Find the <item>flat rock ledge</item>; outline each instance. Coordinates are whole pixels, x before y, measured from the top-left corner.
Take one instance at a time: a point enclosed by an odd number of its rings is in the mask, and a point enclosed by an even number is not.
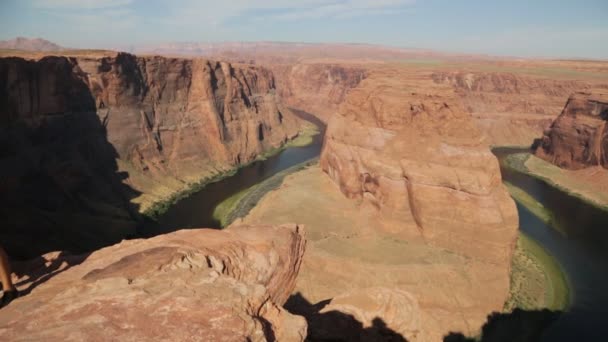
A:
[[[294,224],[275,226],[267,225],[235,226],[223,231],[209,229],[183,230],[149,239],[132,240],[99,250],[80,259],[86,259],[74,267],[66,267],[73,258],[56,253],[46,258],[45,264],[61,264],[64,269],[0,311],[0,340],[11,341],[84,341],[112,340],[133,341],[166,340],[175,341],[303,341],[307,334],[307,323],[303,317],[292,315],[282,308],[294,288],[306,244],[303,227]]]

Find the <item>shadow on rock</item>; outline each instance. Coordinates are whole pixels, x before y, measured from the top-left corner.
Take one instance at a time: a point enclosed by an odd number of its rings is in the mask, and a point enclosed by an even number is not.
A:
[[[118,153],[108,139],[107,124],[110,119],[110,108],[98,106],[85,74],[73,59],[64,57],[46,57],[38,61],[15,58],[0,58],[0,216],[3,220],[0,232],[0,241],[12,259],[27,260],[53,251],[66,250],[76,254],[86,253],[112,244],[135,234],[141,221],[137,208],[129,201],[140,194],[123,182],[130,175],[119,170],[117,162]]]
[[[91,251],[114,244],[137,233],[137,228],[143,221],[131,199],[141,194],[125,183],[129,173],[120,171],[117,163],[118,153],[108,139],[107,127],[111,109],[97,103],[86,76],[74,59],[63,57],[45,57],[38,61],[15,58],[0,58],[0,215],[2,222],[0,229],[0,242],[10,256],[12,267],[18,277],[16,284],[23,295],[63,271],[84,261]]]
[[[13,270],[19,279],[15,284],[20,291],[20,296],[28,295],[35,288],[62,272],[85,261],[90,253],[78,255],[72,255],[66,252],[56,252],[25,261],[20,261],[13,264]]]
[[[561,316],[561,312],[546,309],[535,311],[528,311],[520,309],[516,309],[509,313],[492,313],[482,328],[481,338],[473,338],[467,337],[461,333],[453,332],[444,337],[444,342],[473,342],[477,341],[486,342],[532,342],[541,341],[548,328]]]
[[[308,325],[308,332],[307,341],[390,341],[403,342],[407,341],[403,336],[390,329],[382,319],[377,316],[372,322],[372,326],[366,327],[352,316],[338,311],[320,312],[331,300],[325,300],[315,304],[310,303],[306,298],[298,293],[289,298],[284,307],[293,314],[300,315],[306,318]]]

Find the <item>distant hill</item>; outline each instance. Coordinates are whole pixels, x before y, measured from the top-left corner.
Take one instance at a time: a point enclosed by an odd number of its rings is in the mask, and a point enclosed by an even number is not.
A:
[[[8,40],[0,41],[0,49],[10,49],[30,51],[57,51],[64,50],[64,48],[54,43],[44,39],[38,38],[33,38],[18,37]]]

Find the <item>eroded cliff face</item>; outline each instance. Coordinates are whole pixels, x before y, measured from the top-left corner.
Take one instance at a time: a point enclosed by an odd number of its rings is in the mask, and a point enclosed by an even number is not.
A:
[[[355,87],[367,76],[367,72],[364,68],[354,65],[344,64],[301,63],[292,65],[283,65],[279,64],[269,65],[276,77],[278,91],[282,101],[292,107],[312,113],[325,122],[336,112],[350,90]]]
[[[278,146],[297,134],[298,125],[295,117],[277,102],[273,75],[268,69],[196,59],[181,59],[158,57],[141,57],[121,53],[108,57],[46,57],[36,61],[14,58],[0,58],[0,107],[2,202],[4,216],[3,241],[12,252],[33,255],[50,250],[34,247],[37,241],[61,241],[51,250],[74,249],[94,239],[93,245],[103,245],[134,232],[138,211],[202,178],[253,160],[262,152]]]
[[[224,230],[185,230],[145,240],[131,240],[94,252],[81,263],[61,272],[37,287],[29,295],[18,299],[0,311],[0,339],[12,341],[41,340],[122,340],[138,341],[157,340],[197,341],[304,341],[307,327],[305,318],[292,315],[282,308],[294,287],[306,245],[303,228],[295,225],[278,226],[239,226]],[[54,256],[48,264],[67,265],[77,257]],[[22,291],[36,285],[33,270],[29,271],[30,278],[21,279]]]
[[[594,166],[602,166],[608,170],[608,95],[596,93],[576,93],[569,98],[562,112],[546,131],[538,143],[535,151],[536,155],[560,167],[574,170]]]
[[[352,90],[338,113],[330,119],[320,163],[322,168],[339,186],[342,192],[350,198],[361,198],[373,204],[381,214],[385,228],[393,232],[422,237],[430,243],[470,256],[495,263],[504,269],[504,291],[496,295],[504,298],[508,289],[508,272],[517,230],[517,213],[513,202],[502,184],[498,162],[488,148],[470,116],[460,108],[451,90],[414,77],[401,78],[385,73],[378,72],[361,83],[359,87]]]
[[[491,145],[530,145],[552,121],[572,92],[588,90],[592,87],[589,83],[583,81],[542,78],[503,72],[467,72],[455,71],[453,72],[434,72],[431,77],[436,83],[447,84],[453,87],[461,99],[465,110],[472,114],[479,128],[486,136]]]

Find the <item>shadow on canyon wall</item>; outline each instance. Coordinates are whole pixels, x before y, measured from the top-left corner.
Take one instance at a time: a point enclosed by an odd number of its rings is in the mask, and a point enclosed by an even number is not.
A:
[[[541,341],[548,328],[560,317],[562,313],[558,311],[553,311],[546,309],[529,311],[520,309],[516,309],[509,313],[500,313],[496,312],[489,315],[487,321],[482,328],[481,338],[473,338],[467,337],[461,333],[453,332],[444,337],[444,342],[534,342]]]
[[[301,293],[296,293],[290,297],[284,306],[287,310],[293,314],[300,315],[306,318],[308,325],[308,332],[307,341],[381,341],[406,342],[407,340],[401,335],[387,327],[384,321],[379,318],[375,318],[371,327],[364,328],[362,323],[357,320],[352,316],[338,311],[320,312],[331,300],[325,300],[315,304],[310,303]]]
[[[18,275],[27,275],[31,284],[25,293],[66,268],[59,265],[64,261],[70,266],[80,263],[94,250],[113,244],[136,233],[138,224],[142,222],[137,209],[129,201],[140,193],[122,183],[129,175],[118,170],[116,151],[107,138],[106,122],[97,112],[95,99],[83,77],[75,71],[67,57],[44,57],[45,63],[24,60],[19,58],[7,58],[0,60],[0,215],[2,222],[0,229],[0,243],[7,251],[13,261],[37,258],[27,263],[16,262],[13,268]],[[57,260],[49,262],[40,256],[51,251],[64,251]]]

